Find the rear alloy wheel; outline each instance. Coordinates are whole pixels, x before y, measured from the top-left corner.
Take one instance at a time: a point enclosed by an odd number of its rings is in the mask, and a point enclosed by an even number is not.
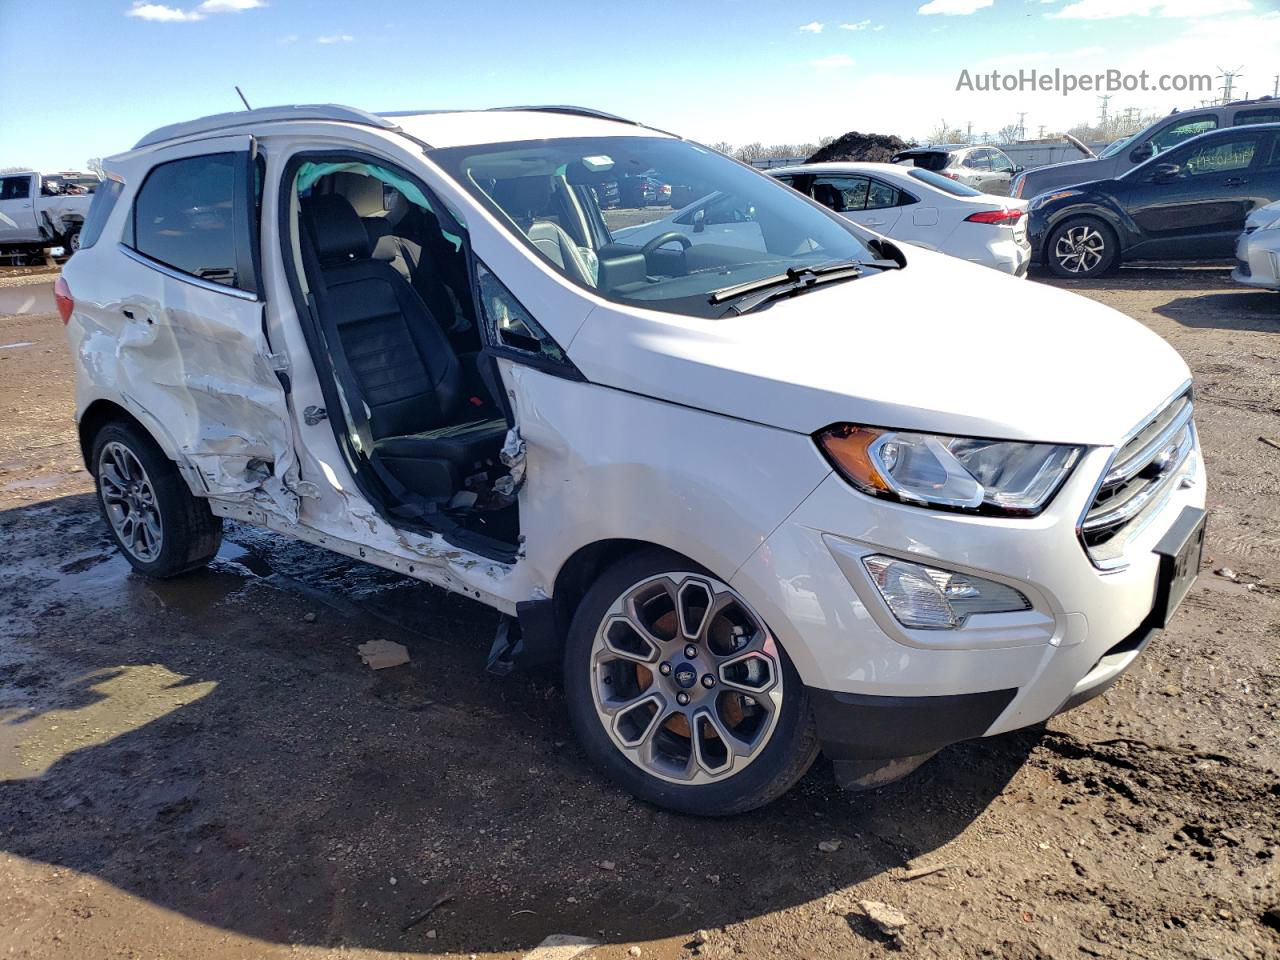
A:
[[[222,519],[212,514],[206,500],[194,497],[172,461],[142,429],[131,423],[114,422],[102,427],[94,438],[91,460],[101,511],[119,548],[136,571],[155,578],[171,577],[204,565],[215,555],[221,543]]]
[[[772,632],[734,589],[674,554],[654,549],[628,558],[607,572],[588,593],[575,617],[566,652],[566,690],[575,727],[589,753],[611,776],[645,800],[680,811],[702,815],[724,815],[759,807],[785,792],[808,769],[818,749],[805,689]]]
[[[1092,218],[1076,218],[1067,221],[1053,230],[1046,245],[1046,261],[1053,274],[1064,278],[1087,279],[1106,274],[1116,262],[1118,252],[1115,237],[1111,229],[1100,221]]]

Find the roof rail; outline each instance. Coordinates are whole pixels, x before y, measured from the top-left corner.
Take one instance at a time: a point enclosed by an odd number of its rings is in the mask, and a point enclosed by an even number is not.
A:
[[[616,115],[590,108],[570,105],[517,105],[486,108],[482,108],[483,112],[522,111],[559,113],[583,116],[641,126],[639,122],[630,120]],[[385,118],[395,118],[412,116],[481,111],[462,109],[425,109],[379,112],[377,116]]]
[[[357,108],[334,104],[277,106],[223,113],[169,125],[154,130],[143,137],[134,145],[134,149],[184,137],[238,127],[246,124],[282,121],[306,121],[325,120],[359,124],[386,129],[395,129],[396,125],[384,117]]]

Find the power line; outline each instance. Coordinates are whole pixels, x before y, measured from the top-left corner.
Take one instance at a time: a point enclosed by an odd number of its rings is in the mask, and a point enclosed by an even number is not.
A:
[[[1113,96],[1109,95],[1102,95],[1098,97],[1100,104],[1100,115],[1099,124],[1101,128],[1106,128],[1108,121],[1108,105]]]

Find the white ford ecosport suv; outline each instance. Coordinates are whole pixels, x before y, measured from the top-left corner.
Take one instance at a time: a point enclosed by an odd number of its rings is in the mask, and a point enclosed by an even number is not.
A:
[[[111,532],[139,573],[170,577],[207,562],[218,548],[223,517],[256,524],[469,596],[508,614],[490,657],[495,668],[560,664],[572,722],[587,754],[627,789],[657,804],[696,814],[727,814],[761,805],[788,789],[824,750],[844,785],[868,787],[904,775],[947,744],[1035,724],[1104,690],[1166,622],[1198,571],[1205,495],[1186,364],[1152,332],[1101,304],[920,249],[909,253],[763,174],[682,138],[592,111],[565,107],[379,115],[339,106],[293,106],[223,115],[162,128],[104,164],[109,175],[56,291],[75,360],[79,435]],[[639,174],[708,201],[694,227],[627,243],[628,229],[670,215],[659,205],[601,204],[610,184]]]

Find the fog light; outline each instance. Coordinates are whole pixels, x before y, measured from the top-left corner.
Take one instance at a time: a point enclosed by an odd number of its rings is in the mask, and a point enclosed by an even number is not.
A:
[[[1027,598],[1014,588],[993,581],[880,555],[863,557],[863,564],[894,617],[905,627],[920,629],[958,629],[972,614],[1012,612],[1030,609],[1031,605]]]

